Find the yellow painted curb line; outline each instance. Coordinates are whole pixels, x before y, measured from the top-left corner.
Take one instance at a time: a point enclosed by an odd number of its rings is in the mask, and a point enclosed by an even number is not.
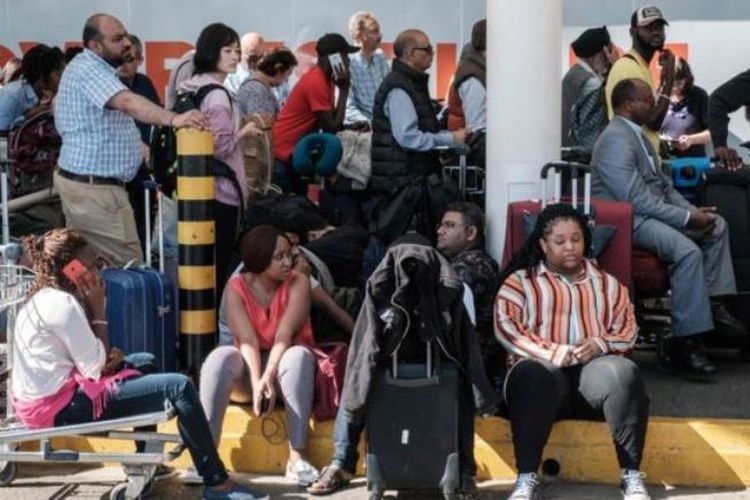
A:
[[[716,487],[750,486],[750,420],[714,419],[710,420],[651,417],[642,470],[646,472],[650,483],[664,483],[675,486]],[[249,407],[231,405],[227,412],[219,454],[228,468],[240,472],[283,474],[288,452],[284,413],[278,411],[265,420],[252,417]],[[544,453],[544,459],[553,458],[561,464],[560,477],[565,480],[607,483],[619,482],[619,470],[611,438],[606,424],[599,422],[564,421],[556,424]],[[487,419],[477,419],[475,452],[479,479],[511,480],[515,478],[513,451],[508,421],[495,417]],[[311,422],[308,451],[311,462],[318,467],[329,464],[333,451],[333,421],[321,423]],[[54,440],[54,447],[94,451],[134,450],[131,442],[109,442],[100,439]],[[187,451],[176,463],[179,468],[191,466]],[[162,426],[161,431],[176,432],[175,420]],[[360,458],[365,446],[360,441]],[[358,473],[363,473],[361,460]]]

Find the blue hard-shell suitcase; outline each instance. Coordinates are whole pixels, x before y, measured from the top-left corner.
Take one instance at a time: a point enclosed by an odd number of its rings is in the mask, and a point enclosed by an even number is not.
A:
[[[106,311],[111,345],[119,348],[127,354],[141,352],[148,352],[155,355],[161,372],[172,372],[177,370],[177,312],[176,289],[171,279],[163,271],[163,261],[160,270],[152,269],[151,264],[150,253],[147,249],[147,264],[136,268],[118,269],[105,269],[102,274],[107,286],[107,296]],[[151,213],[148,204],[149,196],[146,196],[146,214]],[[159,215],[161,215],[161,193],[158,193],[159,205]],[[150,240],[150,228],[146,228],[147,239]],[[150,250],[150,241],[147,241],[146,248]]]

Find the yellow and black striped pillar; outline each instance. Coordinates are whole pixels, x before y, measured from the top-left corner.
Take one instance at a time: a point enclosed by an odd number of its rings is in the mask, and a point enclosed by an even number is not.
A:
[[[215,192],[213,162],[214,146],[212,132],[191,128],[177,130],[178,171],[177,176],[179,265],[178,272],[180,322],[180,357],[182,370],[197,381],[202,363],[216,344],[217,330],[216,311],[215,230],[214,207]]]

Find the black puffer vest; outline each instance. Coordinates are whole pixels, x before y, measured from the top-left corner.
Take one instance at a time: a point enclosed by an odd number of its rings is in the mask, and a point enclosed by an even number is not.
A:
[[[429,75],[416,71],[396,58],[392,65],[392,71],[382,82],[375,96],[373,109],[372,168],[370,187],[373,191],[395,191],[401,186],[420,176],[430,175],[438,168],[439,164],[437,152],[433,151],[424,152],[405,150],[396,141],[392,134],[390,121],[383,110],[388,93],[395,88],[400,88],[408,94],[416,109],[419,129],[424,132],[437,133],[439,129],[437,118],[430,99],[428,84]]]

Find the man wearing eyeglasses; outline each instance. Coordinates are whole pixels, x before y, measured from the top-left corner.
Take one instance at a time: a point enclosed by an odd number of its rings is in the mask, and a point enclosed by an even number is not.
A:
[[[457,200],[448,187],[442,184],[439,173],[438,147],[465,143],[468,131],[464,128],[453,131],[440,131],[435,111],[430,97],[427,72],[433,61],[433,48],[427,35],[422,31],[410,29],[399,34],[394,44],[395,59],[391,71],[382,82],[376,94],[373,108],[372,169],[369,187],[371,199],[366,202],[365,209],[369,219],[375,226],[377,236],[386,244],[404,234],[411,225],[434,241],[434,227],[448,202]],[[421,191],[425,186],[428,192],[426,198]],[[407,200],[423,200],[416,203]]]
[[[484,214],[477,204],[465,202],[449,204],[437,228],[437,248],[450,262],[457,275],[471,289],[476,313],[476,329],[487,374],[494,387],[502,387],[504,371],[504,353],[499,343],[495,340],[493,322],[493,306],[499,286],[499,265],[484,249]]]

